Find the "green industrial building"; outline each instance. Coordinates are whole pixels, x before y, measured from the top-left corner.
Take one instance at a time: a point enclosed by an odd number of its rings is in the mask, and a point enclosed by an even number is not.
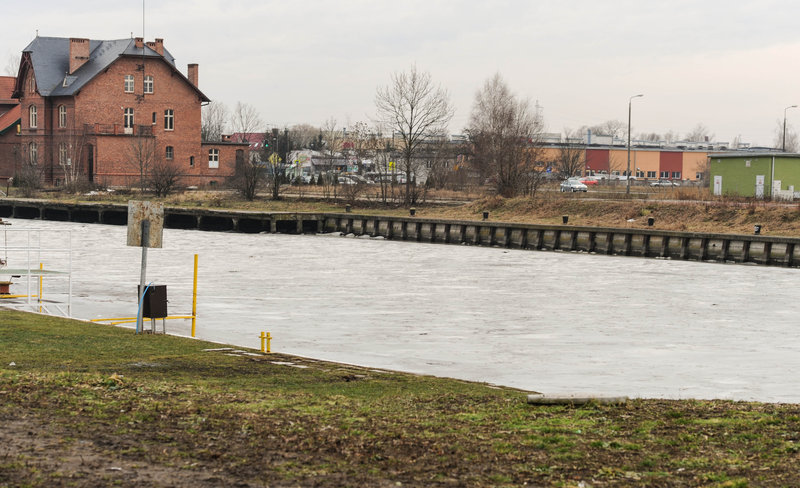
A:
[[[800,154],[773,152],[752,153],[733,153],[709,154],[709,184],[714,195],[731,195],[748,196],[760,198],[769,197],[790,200],[800,196]]]

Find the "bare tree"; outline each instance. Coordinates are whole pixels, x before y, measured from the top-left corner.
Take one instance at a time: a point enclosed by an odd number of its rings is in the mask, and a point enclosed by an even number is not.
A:
[[[297,124],[289,128],[289,136],[297,149],[306,149],[313,148],[318,139],[320,128],[308,124]]]
[[[574,176],[580,176],[586,165],[586,148],[581,139],[568,129],[565,129],[565,142],[560,145],[557,154],[552,162],[554,167],[561,178],[568,178]]]
[[[263,132],[263,124],[257,111],[253,106],[242,102],[237,102],[236,106],[231,116],[231,127],[233,132],[239,134],[238,140],[233,142],[246,142],[246,134],[259,132]]]
[[[226,122],[229,117],[228,108],[221,102],[217,101],[213,101],[202,108],[202,114],[201,137],[203,141],[212,142],[216,142],[221,141],[226,127]]]
[[[687,132],[685,139],[690,142],[704,142],[712,140],[714,136],[704,124],[698,123],[688,134]]]
[[[322,126],[321,131],[323,143],[321,165],[323,169],[322,178],[322,187],[324,198],[330,198],[332,193],[335,200],[338,181],[337,178],[338,175],[337,166],[341,165],[344,161],[342,153],[344,140],[343,131],[338,127],[336,119],[330,118]]]
[[[157,197],[165,197],[179,188],[181,174],[178,166],[173,160],[163,160],[159,158],[154,161],[147,181]]]
[[[86,137],[82,132],[70,130],[57,134],[54,138],[57,161],[64,177],[64,187],[69,191],[73,191],[78,190],[80,185],[85,181],[86,175],[86,168],[83,167],[84,154],[86,146]]]
[[[258,191],[263,185],[267,177],[267,166],[263,163],[252,158],[250,159],[237,159],[235,173],[230,182],[231,186],[237,190],[246,200],[251,201],[255,199]]]
[[[18,73],[19,66],[21,58],[20,54],[10,54],[7,60],[6,67],[5,65],[4,71],[5,75],[10,76],[16,77]]]
[[[44,165],[40,165],[38,159],[38,150],[31,150],[31,144],[20,143],[14,148],[13,153],[15,164],[14,185],[17,186],[25,197],[31,197],[37,189],[41,188],[42,184],[44,169]]]
[[[150,175],[150,171],[157,162],[160,162],[160,154],[158,154],[154,136],[137,136],[132,139],[127,150],[127,156],[128,164],[134,168],[139,174],[139,180],[140,192],[144,192]]]
[[[416,192],[412,192],[412,186],[418,173],[415,159],[421,144],[433,135],[443,132],[452,117],[454,112],[446,90],[434,84],[429,73],[418,71],[414,64],[408,72],[398,72],[391,75],[389,85],[378,88],[375,99],[378,115],[388,128],[400,137],[400,150],[402,155],[401,168],[406,173],[406,184],[405,203],[410,204],[416,202]]]
[[[787,124],[785,128],[785,146],[784,143],[784,122],[781,120],[776,120],[776,124],[774,133],[773,146],[778,149],[784,149],[785,152],[796,153],[800,147],[800,139],[798,139],[798,135],[791,124]]]
[[[542,130],[542,122],[539,114],[532,110],[528,100],[519,100],[511,93],[499,73],[486,81],[482,89],[477,92],[469,122],[467,133],[472,144],[474,153],[474,161],[484,175],[488,175],[498,194],[507,197],[512,197],[524,192],[527,177],[534,168]]]

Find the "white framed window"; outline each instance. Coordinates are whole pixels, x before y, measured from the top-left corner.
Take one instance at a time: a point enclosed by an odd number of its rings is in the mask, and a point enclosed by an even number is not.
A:
[[[174,109],[166,109],[164,112],[164,129],[169,131],[174,130]]]
[[[71,163],[68,156],[68,147],[66,143],[63,142],[59,144],[59,161],[60,165],[65,166],[69,166]]]
[[[123,123],[124,128],[133,128],[134,124],[134,109],[132,108],[125,108],[124,111],[124,125]]]
[[[32,104],[29,108],[29,127],[32,128],[37,128],[38,126],[38,110],[36,106]]]
[[[165,157],[168,161],[174,159],[174,150],[173,146],[166,146],[165,151]]]
[[[29,153],[30,163],[34,165],[38,165],[38,144],[34,142],[31,142],[29,146]]]
[[[681,179],[681,172],[679,171],[675,172],[672,172],[672,178],[675,179]]]
[[[133,93],[134,91],[134,79],[133,75],[125,75],[124,80],[124,92],[127,93]]]
[[[664,179],[668,179],[669,177],[669,172],[667,171],[661,171],[660,174],[660,178]]]
[[[148,75],[144,77],[143,87],[144,85],[144,93],[147,94],[153,94],[154,92],[154,84],[153,77],[152,75]]]
[[[648,179],[652,178],[656,178],[657,171],[647,171],[647,177]]]
[[[28,89],[29,93],[35,93],[36,89],[36,85],[34,76],[31,73],[28,80],[29,84]]]
[[[65,105],[59,105],[58,110],[58,127],[61,128],[66,128],[67,124],[67,110]]]
[[[209,168],[219,168],[219,149],[213,148],[215,149],[209,149],[208,156],[209,156],[208,163]]]

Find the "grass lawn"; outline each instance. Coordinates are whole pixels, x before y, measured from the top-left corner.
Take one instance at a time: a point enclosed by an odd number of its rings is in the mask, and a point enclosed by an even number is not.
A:
[[[133,333],[125,329],[0,309],[0,486],[273,486],[670,486],[796,486],[800,477],[800,407],[789,405],[712,401],[633,400],[621,406],[534,406],[526,403],[526,392],[461,381],[362,368],[276,354],[223,350],[220,345],[170,336]]]

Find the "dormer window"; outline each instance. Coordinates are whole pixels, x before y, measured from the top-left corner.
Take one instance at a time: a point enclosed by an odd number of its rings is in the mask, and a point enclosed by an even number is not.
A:
[[[31,74],[28,79],[29,85],[28,89],[29,93],[34,94],[36,90],[36,86],[35,79],[32,73]]]
[[[149,75],[144,77],[144,93],[147,94],[153,94],[154,92],[154,87],[153,76]]]
[[[124,92],[127,93],[133,93],[134,91],[134,79],[133,75],[125,75],[124,82]]]

